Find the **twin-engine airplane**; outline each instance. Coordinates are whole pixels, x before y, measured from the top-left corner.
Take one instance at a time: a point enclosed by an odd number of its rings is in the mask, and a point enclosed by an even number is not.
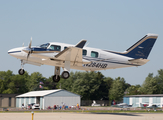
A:
[[[158,36],[159,35],[153,34],[146,34],[142,39],[137,42],[124,52],[116,52],[105,50],[95,48],[85,47],[86,40],[82,40],[76,45],[65,44],[63,43],[51,42],[37,46],[31,46],[32,41],[32,37],[28,47],[21,47],[12,49],[8,51],[8,54],[21,60],[21,69],[18,71],[20,75],[23,75],[25,72],[23,68],[24,64],[31,64],[39,66],[44,65],[48,65],[55,66],[55,72],[53,77],[53,81],[57,83],[60,79],[60,70],[61,66],[63,68],[62,77],[65,79],[69,78],[69,73],[70,69],[75,69],[89,71],[94,71],[110,69],[122,68],[126,67],[139,66],[143,65],[149,61],[147,58]]]

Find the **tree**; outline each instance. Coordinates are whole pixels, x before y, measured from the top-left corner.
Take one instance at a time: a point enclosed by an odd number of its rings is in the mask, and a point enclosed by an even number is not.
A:
[[[72,92],[82,95],[82,99],[87,100],[91,100],[100,99],[101,97],[102,96],[98,94],[101,93],[101,90],[99,89],[101,84],[101,82],[104,76],[99,72],[95,73],[97,72],[83,72],[82,74],[81,72],[81,77],[76,80],[75,81],[73,87]]]
[[[70,75],[71,76],[67,79],[66,80],[62,79],[60,81],[57,85],[57,88],[60,88],[61,85],[61,88],[72,92],[78,94],[82,96],[82,99],[87,100],[93,100],[108,99],[108,90],[112,80],[110,79],[112,78],[105,78],[104,75],[103,76],[101,72],[74,72],[76,73],[71,72]]]
[[[155,78],[157,82],[158,86],[158,94],[162,94],[163,92],[163,69],[159,69],[161,70],[158,70],[158,74]]]
[[[111,88],[109,92],[109,96],[110,100],[115,100],[119,101],[122,100],[123,96],[124,96],[124,92],[126,87],[124,78],[117,77],[119,78],[116,78],[113,82],[111,86]]]
[[[13,93],[12,89],[9,89],[9,86],[8,86],[11,81],[12,83],[12,76],[14,76],[13,72],[9,70],[7,71],[0,71],[0,84],[1,82],[0,87],[0,93],[7,94]]]
[[[157,79],[154,77],[153,78],[153,73],[149,73],[147,77],[146,78],[146,79],[143,84],[140,88],[141,89],[139,89],[142,94],[158,94],[159,92],[159,88]]]
[[[42,76],[42,74],[38,72],[35,72],[30,75],[32,76],[30,76],[28,81],[27,84],[29,91],[33,91],[40,90],[39,86],[39,82],[42,81],[44,83],[46,80],[46,78]]]
[[[139,90],[141,86],[139,85],[134,86],[136,85],[134,85],[132,85],[126,89],[127,96],[128,95],[137,95],[142,93],[139,91]]]

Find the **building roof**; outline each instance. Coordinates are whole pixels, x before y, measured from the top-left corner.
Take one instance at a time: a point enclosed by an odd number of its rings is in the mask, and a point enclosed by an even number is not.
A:
[[[63,90],[61,89],[57,89],[55,90],[49,90],[35,91],[27,92],[27,93],[16,96],[17,97],[30,97],[43,96],[53,93]]]
[[[149,95],[126,95],[123,97],[163,97],[163,94],[151,94]]]

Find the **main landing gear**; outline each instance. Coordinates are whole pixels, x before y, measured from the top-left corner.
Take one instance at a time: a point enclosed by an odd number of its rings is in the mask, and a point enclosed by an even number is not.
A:
[[[59,82],[60,80],[60,67],[55,67],[55,74],[52,78],[54,83],[55,82]],[[65,79],[69,78],[70,75],[68,71],[63,71],[61,76],[63,76],[61,77]]]

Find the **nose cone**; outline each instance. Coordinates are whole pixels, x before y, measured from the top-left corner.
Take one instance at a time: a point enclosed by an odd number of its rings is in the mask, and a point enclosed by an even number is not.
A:
[[[12,54],[16,53],[21,52],[20,48],[19,50],[15,48],[16,49],[10,49],[8,52],[8,54],[12,55]]]
[[[14,57],[18,58],[22,57],[22,49],[24,48],[20,47],[18,48],[10,49],[8,52],[8,54]]]

